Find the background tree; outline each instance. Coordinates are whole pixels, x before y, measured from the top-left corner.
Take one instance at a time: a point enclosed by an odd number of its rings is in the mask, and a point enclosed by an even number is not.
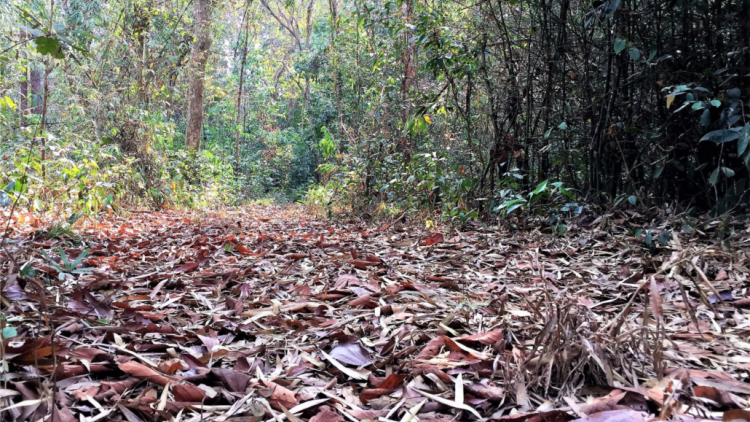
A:
[[[194,38],[189,69],[189,94],[187,120],[186,145],[188,149],[200,150],[202,132],[204,108],[204,94],[205,72],[211,43],[210,30],[210,0],[194,0]]]

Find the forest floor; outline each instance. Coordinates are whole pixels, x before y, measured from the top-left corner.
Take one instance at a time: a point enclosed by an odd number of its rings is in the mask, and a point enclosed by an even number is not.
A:
[[[43,231],[31,215],[19,214],[11,228],[0,263],[2,286],[3,359],[0,394],[3,420],[39,420],[52,413],[54,421],[126,420],[131,421],[417,421],[502,420],[518,422],[688,420],[748,420],[750,334],[750,232],[746,224],[710,224],[688,230],[678,224],[646,220],[634,213],[617,213],[581,220],[561,236],[530,228],[507,229],[478,225],[465,229],[398,222],[366,224],[356,218],[331,221],[310,218],[298,207],[257,207],[216,213],[139,213],[80,224],[75,233]],[[671,230],[669,243],[650,250],[632,231],[647,224],[658,231]]]

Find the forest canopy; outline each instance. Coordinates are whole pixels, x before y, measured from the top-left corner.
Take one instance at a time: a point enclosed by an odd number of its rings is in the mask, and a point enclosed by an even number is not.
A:
[[[747,208],[749,183],[750,7],[747,0],[511,0],[507,1],[329,0],[146,0],[100,1],[6,0],[0,6],[0,202],[47,211],[54,202],[70,212],[94,213],[129,202],[153,206],[229,204],[262,198],[303,202],[320,211],[367,208],[380,210],[435,209],[451,220],[497,217],[543,205],[561,214],[580,213],[583,204],[719,213]]]

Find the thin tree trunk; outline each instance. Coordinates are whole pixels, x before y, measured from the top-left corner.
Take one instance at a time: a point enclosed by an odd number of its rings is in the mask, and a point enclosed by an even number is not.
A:
[[[241,60],[241,63],[239,71],[239,84],[237,100],[237,109],[236,122],[237,130],[235,148],[235,175],[239,175],[240,165],[240,140],[243,127],[240,123],[242,114],[241,110],[245,67],[248,50],[249,26],[250,26],[249,19],[249,8],[252,3],[252,0],[247,1],[245,16],[245,37]]]
[[[41,155],[42,181],[44,182],[46,178],[46,168],[45,164],[46,158],[46,119],[48,110],[49,88],[49,75],[54,68],[54,62],[50,59],[52,62],[49,66],[45,65],[43,80],[43,92],[41,104],[41,113],[40,132],[42,136],[41,139]]]
[[[404,39],[405,45],[403,55],[403,60],[404,72],[401,86],[402,104],[402,120],[405,132],[401,142],[404,153],[404,159],[408,162],[412,153],[411,137],[408,130],[406,130],[406,124],[411,115],[410,96],[409,94],[412,83],[412,77],[414,76],[413,59],[414,48],[410,40],[411,36],[411,31],[405,29],[404,34]],[[413,0],[406,0],[404,8],[404,20],[405,26],[409,24],[413,17]]]
[[[19,102],[20,126],[23,127],[26,125],[26,116],[28,112],[28,65],[24,65],[22,73],[21,81],[19,85]],[[20,36],[21,42],[28,37],[24,31],[20,31]],[[19,54],[17,49],[16,55],[16,59],[19,60],[20,59]]]
[[[203,107],[205,72],[211,40],[210,41],[209,14],[209,0],[195,0],[194,19],[194,34],[195,40],[193,44],[192,55],[189,70],[189,93],[188,98],[189,102],[187,119],[186,148],[196,151],[200,150],[203,119],[204,112]]]
[[[339,138],[345,139],[343,124],[343,118],[341,100],[341,72],[338,68],[338,59],[336,56],[336,39],[338,36],[338,17],[336,0],[329,0],[329,4],[331,19],[332,30],[331,33],[331,47],[335,72],[334,73],[334,92],[338,118],[338,128]]]
[[[43,106],[43,74],[39,70],[37,64],[30,64],[31,68],[30,72],[29,81],[31,92],[31,111],[33,114],[40,115],[42,114]]]

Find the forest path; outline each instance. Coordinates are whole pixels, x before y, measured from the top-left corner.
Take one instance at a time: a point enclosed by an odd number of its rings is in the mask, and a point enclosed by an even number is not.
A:
[[[8,260],[3,265],[5,280],[2,292],[6,330],[5,357],[8,363],[3,408],[27,400],[25,404],[5,411],[20,420],[37,420],[50,412],[54,371],[58,393],[54,420],[73,421],[80,415],[90,419],[165,420],[276,421],[411,420],[404,412],[412,408],[423,422],[482,418],[517,421],[565,421],[597,413],[591,420],[642,421],[645,414],[678,412],[685,403],[718,419],[722,410],[747,406],[750,384],[744,383],[750,361],[747,250],[726,253],[708,237],[677,236],[653,257],[629,232],[634,220],[612,214],[560,237],[534,230],[509,232],[477,225],[469,230],[419,225],[368,225],[356,219],[333,221],[311,219],[296,207],[256,207],[213,214],[141,213],[84,225],[79,232],[83,243],[76,247],[67,238],[45,239],[28,218],[16,224],[7,244],[17,263],[31,262],[35,276]],[[74,269],[60,258],[59,245],[71,261],[87,248],[91,252]],[[747,242],[749,234],[738,230],[730,242]],[[58,332],[51,341],[48,320]]]

